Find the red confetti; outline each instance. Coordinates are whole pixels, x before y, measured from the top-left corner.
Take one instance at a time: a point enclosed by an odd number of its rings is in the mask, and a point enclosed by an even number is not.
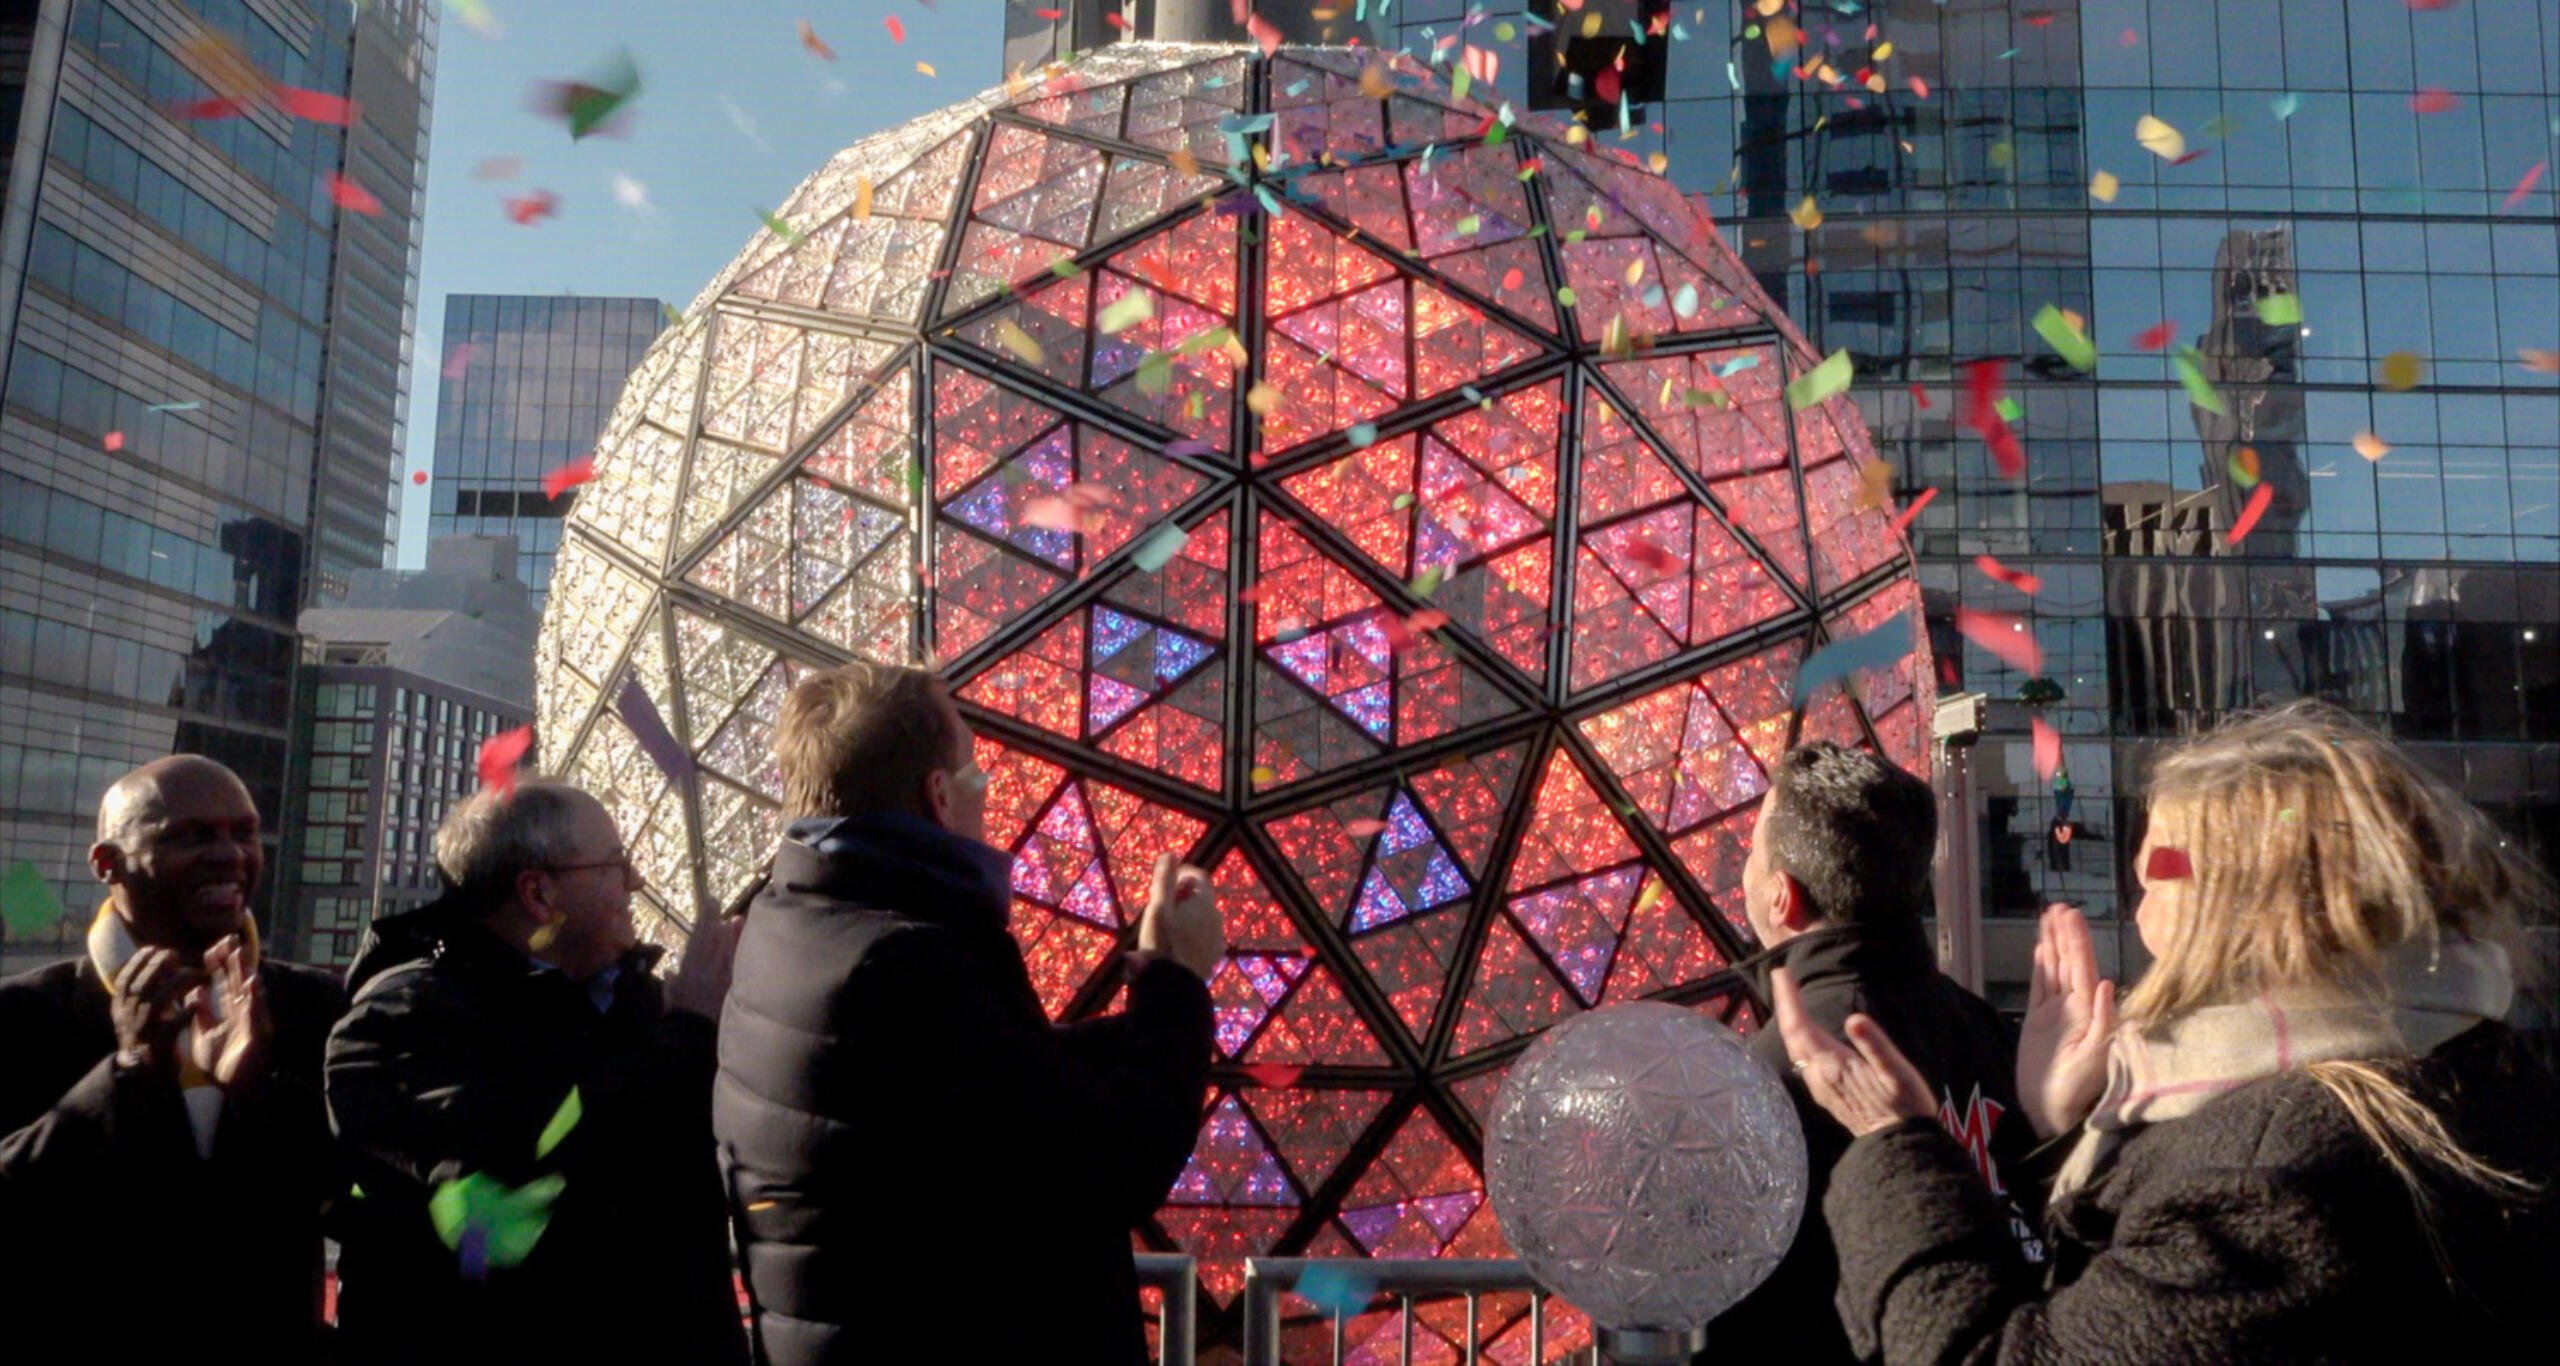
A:
[[[1625,557],[1640,567],[1662,574],[1675,573],[1684,567],[1681,557],[1648,540],[1632,540],[1625,547]]]
[[[2454,96],[2446,89],[2439,87],[2431,87],[2420,91],[2410,97],[2409,106],[2412,112],[2423,115],[2446,112],[2454,108],[2457,102]]]
[[[2040,593],[2042,585],[2040,577],[2032,573],[2008,568],[1990,554],[1980,554],[1974,559],[1975,566],[1988,576],[2031,596]]]
[[[2175,337],[2176,327],[2174,321],[2165,320],[2138,333],[2133,340],[2133,344],[2138,350],[2157,351],[2165,349]]]
[[[330,172],[327,181],[333,203],[342,209],[369,216],[380,216],[383,207],[376,196],[338,173]]]
[[[1237,601],[1246,604],[1256,604],[1262,602],[1268,591],[1268,587],[1260,582],[1239,590],[1236,594]]]
[[[1106,25],[1120,31],[1129,31],[1130,27],[1128,20],[1120,13],[1116,10],[1105,12],[1103,17]]]
[[[1304,1070],[1304,1066],[1266,1063],[1248,1065],[1242,1069],[1247,1077],[1264,1086],[1275,1088],[1285,1088],[1294,1085]]]
[[[1035,10],[1035,16],[1052,23],[1062,20],[1065,16],[1065,10],[1052,8]]]
[[[2271,505],[2274,491],[2273,483],[2261,482],[2253,493],[2226,535],[2227,544],[2237,545],[2254,529]]]
[[[1959,633],[2019,671],[2034,676],[2043,674],[2044,661],[2040,646],[2025,620],[2011,615],[1960,607],[1955,614],[1954,623]]]
[[[569,490],[591,481],[595,474],[593,453],[571,460],[545,474],[543,484],[547,497],[555,500]]]
[[[170,105],[168,111],[172,117],[183,120],[217,120],[238,117],[245,113],[245,105],[239,100],[215,97]]]
[[[531,747],[534,732],[530,726],[520,726],[492,736],[485,740],[478,751],[477,770],[483,789],[493,788],[502,793],[511,792],[515,784],[516,769]]]
[[[414,485],[423,486],[429,482],[429,472],[424,470],[414,471],[412,481]]]
[[[1274,55],[1285,40],[1285,36],[1275,23],[1255,12],[1245,19],[1244,23],[1249,34],[1259,46],[1266,59]]]
[[[1971,362],[1967,367],[1967,424],[1983,437],[1996,468],[2003,475],[2014,478],[2024,475],[2026,464],[2023,449],[2007,421],[1997,410],[2002,395],[2004,362],[1997,360]]]
[[[350,99],[279,84],[272,92],[278,107],[290,115],[313,122],[341,126],[350,126],[360,114],[360,106]]]
[[[1930,504],[1938,494],[1934,487],[1923,488],[1912,502],[1892,518],[1889,529],[1896,534],[1901,534],[1924,508]]]
[[[902,44],[906,38],[906,31],[902,21],[895,15],[884,16],[884,24],[894,44]]]
[[[1500,290],[1507,293],[1520,289],[1525,281],[1525,275],[1519,267],[1513,267],[1508,270],[1500,282]]]
[[[2193,876],[2192,862],[2184,851],[2171,846],[2155,845],[2147,859],[2143,877],[2149,881],[2169,881],[2189,879]]]
[[[2450,8],[2454,0],[2407,0],[2407,8],[2416,12],[2438,11]]]
[[[516,225],[530,226],[545,218],[556,215],[558,198],[546,190],[537,190],[528,195],[504,200],[505,215]]]
[[[1363,818],[1346,822],[1344,826],[1345,832],[1353,838],[1366,838],[1383,832],[1389,828],[1388,823],[1384,820],[1372,818]]]
[[[2055,20],[2055,15],[2050,12],[2038,12],[2021,16],[2030,27],[2042,28],[2050,26]]]
[[[1927,390],[1921,384],[1915,383],[1909,387],[1920,411],[1930,411],[1933,407],[1933,403]]]
[[[837,60],[837,53],[817,35],[811,22],[805,18],[798,21],[798,35],[803,48],[824,60],[831,62]]]
[[[1913,75],[1907,78],[1909,86],[1916,98],[1926,101],[1930,96],[1930,86],[1921,76]]]
[[[2505,196],[2502,207],[2507,210],[2515,209],[2524,201],[2541,179],[2547,168],[2547,161],[2540,161],[2528,170],[2510,192]]]
[[[104,450],[111,452],[121,451],[125,445],[124,435],[119,429],[105,433],[102,439],[102,446]]]
[[[2061,766],[2062,752],[2061,738],[2056,729],[2040,717],[2030,717],[2034,769],[2040,782],[2050,783]]]

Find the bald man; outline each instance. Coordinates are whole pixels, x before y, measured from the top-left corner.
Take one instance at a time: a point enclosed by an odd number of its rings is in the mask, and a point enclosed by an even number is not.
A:
[[[339,1189],[321,1087],[322,1048],[345,997],[331,973],[264,958],[250,907],[263,869],[259,813],[245,785],[219,762],[186,754],[156,761],[121,777],[102,799],[91,867],[106,890],[82,956],[0,982],[0,1304],[44,1317],[96,1360],[321,1360],[322,1214]]]

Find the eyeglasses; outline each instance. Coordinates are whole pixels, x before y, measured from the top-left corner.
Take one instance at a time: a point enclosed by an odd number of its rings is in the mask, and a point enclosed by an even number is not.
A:
[[[642,885],[645,881],[626,850],[608,859],[563,865],[549,865],[536,870],[556,875],[596,869],[615,868],[622,870],[627,883],[635,888]]]

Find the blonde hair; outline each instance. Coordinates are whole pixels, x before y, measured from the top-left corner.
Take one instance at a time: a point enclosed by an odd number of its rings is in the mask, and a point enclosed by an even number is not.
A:
[[[2168,944],[2124,1002],[2126,1026],[2141,1030],[2206,1006],[2237,1002],[2274,989],[2334,990],[2382,1004],[2388,954],[2404,945],[2454,937],[2499,944],[2523,965],[2519,917],[2550,907],[2552,878],[2472,806],[2390,741],[2336,709],[2318,703],[2300,703],[2240,718],[2165,755],[2150,777],[2152,820],[2165,821],[2191,865],[2187,911],[2168,927]],[[2515,1193],[2532,1187],[2465,1152],[2433,1114],[2384,1069],[2362,1061],[2315,1063],[2304,1069],[2334,1094],[2416,1197],[2424,1224],[2431,1202],[2419,1177],[2432,1167],[2485,1190]]]
[[[911,667],[858,661],[804,675],[785,696],[773,743],[773,753],[782,778],[785,820],[920,809],[929,773],[965,765],[968,757],[953,758],[959,747],[958,723],[946,687],[935,674]]]

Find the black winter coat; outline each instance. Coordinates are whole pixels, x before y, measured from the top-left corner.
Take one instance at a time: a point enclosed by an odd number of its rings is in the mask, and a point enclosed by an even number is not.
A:
[[[1856,1140],[1839,1165],[1824,1212],[1841,1249],[1841,1309],[1857,1346],[1890,1362],[2020,1363],[2474,1361],[2543,1359],[2560,1326],[2560,1204],[2554,1201],[2560,1090],[2503,1025],[2483,1024],[2394,1071],[2473,1155],[2537,1183],[2543,1199],[2496,1198],[2438,1179],[2432,1182],[2439,1261],[2408,1194],[2382,1154],[2323,1084],[2299,1072],[2276,1075],[2217,1097],[2195,1113],[2132,1132],[2089,1185],[2054,1204],[2048,1223],[2050,1280],[2025,1265],[1954,1144],[1938,1129],[1915,1120]]]
[[[200,1159],[176,1082],[116,1068],[109,993],[86,956],[0,981],[0,1316],[75,1350],[65,1357],[106,1361],[204,1361],[216,1343],[236,1360],[287,1363],[322,1360],[323,1217],[340,1191],[321,1094],[321,1049],[345,999],[332,973],[270,960],[257,969],[274,1028],[265,1077],[226,1096],[210,1160]]]
[[[1974,1179],[2010,1213],[2009,1230],[2029,1255],[2042,1255],[2027,1210],[2007,1193],[2013,1170],[2036,1146],[2032,1130],[2015,1101],[2015,1037],[1993,1007],[1943,975],[1917,922],[1885,926],[1847,925],[1808,932],[1737,966],[1769,1001],[1771,970],[1785,965],[1796,978],[1810,1016],[1838,1036],[1851,1013],[1874,1017],[1919,1069],[1939,1098],[1946,1131],[1962,1133]],[[1851,1137],[1806,1091],[1773,1024],[1751,1036],[1748,1047],[1784,1082],[1802,1125],[1808,1150],[1808,1199],[1795,1241],[1771,1278],[1710,1324],[1705,1362],[1778,1360],[1801,1364],[1856,1361],[1833,1303],[1839,1274],[1831,1235],[1821,1216],[1823,1197]]]
[[[749,912],[722,1028],[714,1122],[731,1175],[759,1350],[773,1364],[1029,1361],[1137,1366],[1144,1354],[1130,1231],[1162,1202],[1196,1139],[1211,1053],[1212,1013],[1204,984],[1179,964],[1153,959],[1131,977],[1125,1014],[1060,1029],[1047,1021],[1008,925],[1008,873],[1004,855],[909,816],[860,816],[807,835],[829,852],[787,839]]]
[[[715,1025],[699,1015],[666,1010],[652,967],[661,951],[644,947],[625,958],[607,1010],[599,1012],[584,985],[536,964],[476,926],[449,900],[383,921],[349,975],[355,1001],[327,1045],[329,1111],[361,1198],[351,1201],[341,1236],[339,1320],[347,1359],[361,1366],[383,1363],[576,1362],[741,1364],[746,1356],[708,1122]],[[511,1187],[553,1172],[565,1178],[546,1230],[524,1263],[471,1280],[435,1231],[427,1204],[437,1185],[477,1171]],[[536,1160],[535,1146],[574,1085],[583,1116],[546,1158]]]

